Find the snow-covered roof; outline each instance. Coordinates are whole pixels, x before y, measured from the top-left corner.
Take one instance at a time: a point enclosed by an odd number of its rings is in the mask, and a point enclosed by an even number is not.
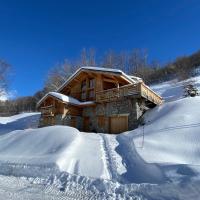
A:
[[[95,67],[89,66],[84,66],[80,68],[75,72],[75,73],[71,75],[57,91],[58,92],[63,89],[64,85],[65,86],[82,71],[86,70],[97,71],[112,73],[121,75],[125,78],[131,83],[137,83],[141,81],[142,81],[142,79],[138,77],[132,76],[130,76],[126,74],[121,70],[112,68]]]
[[[118,69],[110,68],[98,67],[88,66],[84,66],[80,68],[88,70],[103,71],[117,73],[123,73],[123,71]]]
[[[132,75],[128,75],[131,79],[136,80],[139,82],[140,81],[142,81],[142,79],[138,77]]]
[[[60,100],[65,103],[68,103],[74,105],[90,105],[94,103],[95,102],[91,101],[82,102],[72,97],[56,92],[51,92],[47,93],[37,104],[37,108],[48,96],[52,96]]]

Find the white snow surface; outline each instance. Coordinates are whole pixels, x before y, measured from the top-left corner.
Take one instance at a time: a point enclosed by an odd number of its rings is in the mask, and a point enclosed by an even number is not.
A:
[[[7,124],[13,122],[14,122],[20,119],[25,118],[27,119],[27,117],[34,116],[34,115],[38,115],[40,113],[34,113],[36,112],[32,113],[23,113],[9,117],[0,117],[0,124]]]
[[[102,158],[101,147],[101,138],[99,135],[93,134],[80,133],[77,129],[65,126],[55,126],[51,127],[48,127],[36,129],[31,129],[14,131],[4,135],[0,137],[0,163],[10,163],[26,165],[35,165],[39,166],[50,165],[48,166],[54,165],[59,167],[61,171],[65,171],[72,174],[77,174],[92,177],[108,179],[110,178],[106,167]]]
[[[5,125],[17,122],[21,123],[20,119],[15,116],[11,119],[0,118],[0,131],[5,133],[0,136],[0,176],[2,183],[0,185],[0,194],[6,197],[11,195],[13,199],[19,199],[25,195],[27,195],[29,199],[33,198],[34,190],[38,195],[34,199],[60,199],[61,197],[65,199],[127,199],[146,200],[169,199],[185,199],[198,200],[200,195],[200,144],[200,122],[199,118],[200,114],[200,96],[194,97],[183,98],[183,84],[187,81],[174,84],[170,82],[154,85],[152,88],[165,98],[165,103],[150,110],[145,113],[144,118],[145,125],[118,135],[105,134],[85,133],[79,132],[77,129],[65,126],[54,126],[50,127],[19,130],[8,132]],[[196,76],[194,85],[199,89],[200,78]],[[14,189],[5,184],[8,179],[12,180]],[[14,182],[19,182],[21,186],[16,186]],[[194,81],[193,77],[187,82]]]
[[[39,121],[40,113],[39,113],[33,112],[35,113],[23,113],[9,117],[0,117],[0,135],[8,133],[12,131],[19,130],[30,129],[37,128],[38,126]]]
[[[193,84],[200,92],[200,76],[196,76],[186,80],[178,82],[177,80],[174,80],[166,82],[161,83],[159,84],[153,85],[152,84],[150,88],[161,96],[163,97],[166,102],[178,100],[183,98],[184,90],[184,85],[191,84]]]
[[[56,92],[50,92],[48,93],[39,101],[37,105],[39,106],[43,100],[49,96],[49,95],[57,98],[66,103],[68,103],[76,105],[89,105],[94,103],[95,102],[91,101],[82,102],[72,97]]]
[[[126,77],[126,78],[131,79],[133,80],[131,81],[135,81],[135,83],[142,80],[141,78],[134,76],[125,74],[122,70],[117,69],[113,68],[108,68],[98,67],[88,66],[84,66],[82,67],[81,68],[81,69],[85,69],[99,71],[111,72],[116,73],[120,73]]]
[[[166,163],[181,164],[200,165],[200,159],[199,155],[200,151],[200,144],[199,146],[200,138],[200,118],[199,120],[200,113],[200,109],[197,108],[200,106],[200,97],[191,98],[193,97],[181,99],[173,102],[166,103],[146,113],[145,117],[144,136],[144,143],[142,147],[137,150],[140,155],[143,159],[149,163]],[[143,126],[137,129],[128,133],[129,137],[132,137],[135,146],[140,146],[142,142]]]

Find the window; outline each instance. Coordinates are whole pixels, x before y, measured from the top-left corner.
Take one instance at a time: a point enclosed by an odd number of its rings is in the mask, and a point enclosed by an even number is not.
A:
[[[81,90],[83,90],[81,91],[86,90],[86,80],[84,80],[81,85]]]
[[[90,90],[92,88],[94,88],[95,84],[95,79],[90,79],[89,82],[89,86]]]
[[[81,95],[81,99],[84,100],[86,99],[86,91],[82,91]]]
[[[86,100],[86,80],[84,80],[83,82],[82,80],[81,87],[81,98],[82,100]]]
[[[92,91],[89,91],[89,96],[90,100],[92,98],[94,98],[94,90],[90,90]]]
[[[94,90],[95,84],[95,80],[96,79],[92,78],[90,79],[89,79],[82,81],[81,86],[81,99],[85,101],[86,100],[90,99],[90,100],[94,99],[95,95]]]

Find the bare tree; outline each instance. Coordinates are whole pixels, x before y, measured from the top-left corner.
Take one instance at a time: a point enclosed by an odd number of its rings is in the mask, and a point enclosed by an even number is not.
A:
[[[96,66],[96,56],[95,58],[96,54],[95,49],[94,48],[90,48],[89,51],[89,59],[88,64],[91,66]]]
[[[147,60],[148,56],[147,51],[146,49],[135,49],[130,53],[129,58],[129,64],[130,72],[131,70],[133,74],[137,75],[141,75],[141,73],[144,69],[145,68],[146,68],[148,64]]]
[[[177,58],[175,62],[175,69],[179,80],[184,80],[190,77],[192,72],[192,69],[190,67],[190,61],[188,57],[179,57],[181,58]]]
[[[4,94],[6,92],[8,84],[8,74],[10,67],[10,65],[6,62],[4,60],[0,60],[0,96]]]
[[[127,63],[128,59],[128,56],[126,52],[120,52],[119,54],[115,55],[115,66],[116,68],[128,73],[128,64],[127,66],[128,62]]]
[[[81,66],[85,66],[88,65],[87,55],[87,51],[86,48],[83,48],[81,52]]]
[[[76,67],[72,65],[69,61],[65,60],[64,63],[58,64],[50,70],[47,76],[47,78],[45,84],[45,88],[47,92],[50,91],[54,91],[58,89],[67,79],[76,69]]]
[[[110,50],[106,52],[103,58],[102,65],[103,67],[110,68],[114,68],[115,66],[116,53],[112,50]]]

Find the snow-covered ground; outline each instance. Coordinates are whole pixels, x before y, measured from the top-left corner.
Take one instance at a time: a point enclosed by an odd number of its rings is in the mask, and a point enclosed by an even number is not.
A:
[[[37,128],[40,116],[40,113],[23,113],[21,114],[16,115],[9,117],[0,117],[0,135],[3,134],[11,132],[11,131],[20,130],[35,128]]]
[[[159,84],[153,85],[150,87],[164,98],[165,102],[174,101],[183,98],[184,90],[183,86],[189,84],[193,84],[200,92],[200,76],[195,76],[197,77],[193,77],[184,81],[177,82],[179,81],[175,80],[165,82]]]
[[[36,129],[36,123],[39,117],[38,113],[23,114],[8,118],[0,118],[0,167],[0,199],[133,199],[138,200],[183,199],[198,200],[200,195],[200,117],[200,97],[193,97],[183,98],[183,84],[186,82],[169,82],[152,86],[152,88],[162,95],[165,99],[165,104],[148,111],[144,116],[145,125],[133,130],[118,135],[87,133],[82,133],[74,128],[63,126],[55,126]],[[196,77],[195,87],[200,88],[200,77]]]

